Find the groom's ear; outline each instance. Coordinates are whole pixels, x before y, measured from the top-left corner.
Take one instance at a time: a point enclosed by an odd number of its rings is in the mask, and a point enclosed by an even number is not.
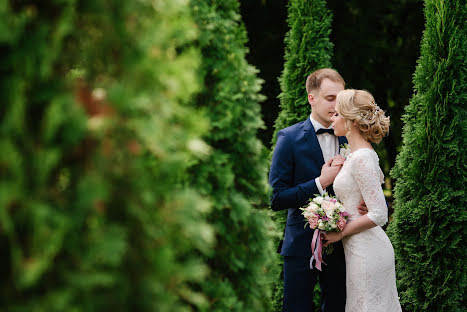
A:
[[[314,101],[314,97],[312,93],[309,93],[308,96],[308,101],[311,106],[313,106]]]

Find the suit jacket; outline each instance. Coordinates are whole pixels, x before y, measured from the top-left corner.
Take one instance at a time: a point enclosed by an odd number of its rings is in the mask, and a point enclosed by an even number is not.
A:
[[[288,213],[283,242],[279,248],[282,256],[296,256],[311,257],[311,243],[313,232],[307,225],[305,228],[305,220],[299,208],[305,205],[309,199],[320,193],[314,180],[321,175],[321,169],[324,164],[324,158],[315,131],[309,117],[306,120],[278,132],[276,147],[273,154],[269,177],[269,183],[272,187],[273,191],[271,202],[271,208],[276,211],[288,208]],[[339,145],[347,143],[346,137],[338,137]],[[328,193],[333,193],[331,189]]]

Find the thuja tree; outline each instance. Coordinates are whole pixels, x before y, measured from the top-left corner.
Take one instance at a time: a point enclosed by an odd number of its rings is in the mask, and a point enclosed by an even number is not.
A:
[[[290,28],[285,39],[285,60],[284,69],[280,78],[281,92],[280,96],[281,110],[274,126],[275,130],[272,144],[274,148],[277,137],[277,132],[282,129],[304,120],[309,116],[311,110],[307,98],[307,94],[305,86],[307,76],[312,72],[318,69],[331,66],[330,62],[333,44],[328,40],[331,30],[332,14],[326,7],[326,2],[321,0],[290,0],[288,7],[288,17],[287,21]],[[277,276],[274,293],[274,303],[275,311],[282,311],[282,300],[283,286],[282,277]],[[274,215],[275,222],[280,230],[285,227],[286,211]],[[282,267],[282,260],[278,254],[276,260],[276,267]]]
[[[200,74],[204,82],[204,87],[198,95],[195,105],[205,112],[210,121],[211,126],[210,133],[203,137],[212,149],[211,154],[203,161],[192,167],[188,181],[214,202],[209,218],[215,230],[216,242],[211,256],[206,259],[209,266],[210,274],[200,286],[212,303],[208,311],[270,311],[270,290],[268,276],[270,276],[270,263],[274,253],[269,233],[272,229],[272,224],[264,211],[258,208],[267,206],[267,152],[256,136],[258,130],[262,125],[259,102],[264,98],[259,93],[262,82],[256,77],[257,70],[247,63],[245,57],[247,50],[245,46],[247,39],[246,32],[239,14],[239,3],[235,0],[193,0],[191,6],[199,31],[199,44],[203,57]]]
[[[275,130],[273,138],[273,146],[277,138],[277,132],[284,128],[304,120],[310,113],[310,106],[307,101],[307,95],[305,86],[306,78],[311,72],[324,67],[331,67],[330,59],[331,59],[333,46],[329,39],[331,30],[332,14],[326,7],[326,2],[321,0],[291,0],[288,5],[288,17],[287,21],[290,28],[286,35],[285,42],[285,58],[284,68],[280,80],[281,92],[279,96],[281,110],[274,126]]]
[[[203,220],[210,203],[193,190],[180,187],[179,178],[186,175],[186,166],[208,152],[206,144],[198,138],[207,130],[207,122],[186,104],[199,86],[196,82],[198,53],[188,46],[196,36],[187,5],[179,5],[181,1],[133,1],[117,3],[110,1],[69,1],[5,2],[0,5],[0,38],[2,49],[0,90],[3,102],[0,108],[0,189],[1,311],[187,311],[207,305],[205,296],[190,287],[204,278],[207,270],[198,257],[208,252],[213,238],[211,229]]]
[[[396,179],[394,220],[389,227],[390,234],[395,250],[397,265],[398,287],[402,304],[406,311],[465,311],[466,274],[465,269],[466,250],[465,245],[467,214],[465,210],[467,204],[465,191],[467,173],[466,166],[467,115],[465,107],[467,88],[465,60],[467,59],[467,9],[463,1],[444,1],[426,0],[425,5],[426,24],[421,45],[421,54],[414,76],[415,92],[404,114],[403,146],[391,175]]]

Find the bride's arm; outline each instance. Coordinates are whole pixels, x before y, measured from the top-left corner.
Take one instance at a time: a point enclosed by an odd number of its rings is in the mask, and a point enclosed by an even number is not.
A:
[[[369,215],[364,215],[348,223],[345,227],[343,231],[339,232],[328,232],[324,234],[324,237],[327,242],[323,245],[325,246],[338,241],[344,238],[344,237],[352,235],[366,230],[374,227],[377,225],[367,216]]]
[[[351,168],[351,172],[362,194],[364,200],[368,208],[368,214],[360,217],[348,223],[342,232],[333,232],[325,234],[325,239],[329,241],[325,245],[335,242],[346,236],[352,235],[366,230],[376,226],[376,225],[383,226],[387,221],[387,207],[380,181],[380,174],[378,164],[362,155],[358,155],[353,161]]]

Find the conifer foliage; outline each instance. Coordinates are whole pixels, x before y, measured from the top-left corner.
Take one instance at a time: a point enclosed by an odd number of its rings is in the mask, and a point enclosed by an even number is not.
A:
[[[281,92],[280,96],[281,110],[275,124],[275,130],[272,142],[274,146],[277,138],[277,132],[282,129],[304,120],[310,113],[310,106],[307,100],[307,94],[305,86],[307,76],[312,72],[318,69],[326,67],[331,67],[330,58],[331,60],[333,46],[329,39],[331,30],[332,14],[326,7],[326,1],[318,0],[290,0],[288,6],[288,17],[287,21],[290,29],[286,35],[285,42],[285,57],[284,69],[280,78]]]
[[[187,167],[208,151],[200,137],[207,129],[206,119],[185,104],[198,89],[197,72],[199,53],[191,46],[196,34],[187,3],[183,1],[67,1],[3,1],[0,7],[0,44],[2,48],[0,91],[4,100],[0,110],[0,193],[1,311],[188,311],[207,304],[204,296],[190,287],[203,279],[207,271],[203,262],[189,255],[205,255],[213,242],[212,228],[203,220],[211,204],[192,189],[180,185],[180,177],[187,175]]]
[[[199,31],[199,44],[203,57],[200,71],[205,86],[198,95],[195,105],[205,112],[211,123],[210,133],[203,137],[212,149],[208,157],[191,168],[188,181],[214,202],[209,218],[215,229],[216,243],[211,255],[207,260],[210,271],[209,277],[200,286],[212,304],[206,311],[270,311],[270,289],[268,279],[271,261],[274,255],[269,232],[272,225],[264,211],[255,208],[267,206],[267,152],[256,136],[257,130],[264,125],[261,119],[259,102],[264,98],[259,93],[261,82],[256,76],[257,70],[246,62],[246,31],[239,15],[239,4],[237,0],[192,0],[191,8]]]
[[[465,210],[467,206],[466,196],[467,158],[467,119],[466,106],[467,82],[465,62],[467,58],[467,8],[464,1],[454,0],[445,1],[435,0],[426,0],[425,5],[426,24],[421,45],[421,54],[414,76],[415,92],[404,114],[403,146],[392,172],[393,177],[396,178],[394,219],[389,226],[389,230],[396,254],[398,283],[401,301],[405,311],[465,311],[466,273],[465,269],[466,247],[466,228],[467,214]]]
[[[330,60],[332,55],[332,44],[329,39],[331,30],[332,14],[326,7],[326,2],[322,0],[290,0],[288,6],[288,17],[287,21],[290,28],[285,39],[285,60],[284,69],[280,78],[281,92],[280,96],[281,110],[275,124],[272,146],[273,150],[277,139],[277,132],[282,129],[304,120],[310,115],[311,109],[307,99],[307,94],[305,85],[308,75],[318,69],[331,66]],[[275,284],[274,295],[274,311],[282,311],[282,303],[283,283],[282,278],[278,274]],[[274,218],[276,225],[280,230],[284,229],[287,215],[285,211],[275,214]],[[282,260],[278,254],[276,260],[276,267],[282,268]]]

